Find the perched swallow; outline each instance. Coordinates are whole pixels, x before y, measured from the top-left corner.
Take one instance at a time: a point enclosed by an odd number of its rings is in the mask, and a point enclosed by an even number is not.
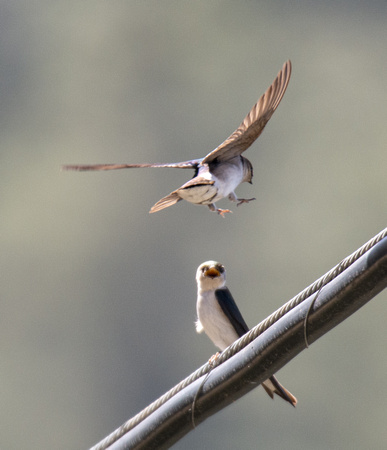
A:
[[[197,313],[196,330],[199,334],[204,331],[216,346],[222,351],[232,344],[236,340],[249,331],[249,329],[244,320],[229,290],[226,286],[226,273],[223,265],[214,261],[208,261],[201,264],[198,268],[196,278],[198,288],[197,307]],[[286,389],[280,384],[274,375],[262,383],[265,390],[272,399],[276,394],[294,406],[297,404],[297,399]]]
[[[176,163],[124,164],[72,165],[65,165],[62,169],[82,171],[111,170],[125,168],[143,168],[156,167],[190,169],[194,169],[195,173],[192,179],[160,200],[151,208],[150,213],[156,212],[173,205],[183,199],[191,203],[208,206],[210,210],[216,212],[224,217],[224,214],[231,211],[217,208],[215,202],[225,197],[238,204],[247,203],[253,199],[242,199],[237,197],[234,190],[242,182],[252,183],[253,171],[252,163],[241,155],[259,136],[279,104],[287,88],[291,73],[291,64],[290,60],[285,63],[272,84],[253,107],[241,124],[225,141],[203,158]]]

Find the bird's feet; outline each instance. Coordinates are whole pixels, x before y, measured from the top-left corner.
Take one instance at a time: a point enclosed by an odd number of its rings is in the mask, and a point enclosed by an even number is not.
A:
[[[232,213],[232,211],[227,209],[223,210],[225,209],[216,208],[216,206],[217,205],[213,204],[208,205],[208,206],[211,211],[216,212],[224,218],[224,214],[228,213]]]
[[[211,366],[213,366],[218,358],[219,358],[220,354],[220,352],[218,352],[210,358],[208,362]]]
[[[237,202],[238,200],[237,207],[242,204],[245,203],[249,203],[251,201],[256,200],[256,198],[244,199],[239,199],[238,197]]]
[[[225,217],[224,214],[228,213],[232,213],[232,211],[228,209],[216,209],[216,212],[224,218]]]
[[[228,199],[233,202],[237,202],[237,206],[238,206],[244,203],[249,203],[250,201],[257,200],[254,198],[246,199],[238,198],[235,193],[236,192],[232,192],[228,195]]]

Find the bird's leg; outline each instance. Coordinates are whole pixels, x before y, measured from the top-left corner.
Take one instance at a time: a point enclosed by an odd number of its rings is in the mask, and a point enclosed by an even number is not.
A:
[[[244,199],[238,198],[234,192],[231,192],[228,196],[229,201],[238,202],[237,205],[238,206],[244,203],[248,203],[251,201],[256,200],[256,198]]]
[[[225,217],[224,214],[227,213],[232,213],[232,211],[228,209],[219,209],[219,208],[216,210],[218,214],[222,216],[223,218]]]
[[[238,197],[238,200],[237,207],[242,204],[245,203],[249,203],[251,201],[256,200],[256,198],[244,199],[239,199]]]
[[[212,356],[209,360],[208,363],[212,366],[214,365],[216,361],[219,357],[220,356],[220,352],[218,352]]]
[[[227,213],[232,213],[232,211],[227,209],[226,210],[222,209],[216,208],[215,204],[214,204],[207,205],[211,211],[216,212],[224,218],[224,214]]]

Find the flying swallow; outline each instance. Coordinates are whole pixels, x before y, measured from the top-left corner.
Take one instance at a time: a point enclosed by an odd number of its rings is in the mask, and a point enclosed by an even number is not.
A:
[[[234,191],[239,184],[243,182],[252,183],[253,171],[252,163],[241,154],[258,138],[279,104],[287,88],[291,74],[291,63],[289,59],[284,65],[271,85],[249,112],[239,127],[221,144],[203,158],[174,163],[114,164],[80,165],[66,165],[61,168],[65,170],[87,171],[112,170],[126,168],[171,168],[194,169],[195,173],[192,179],[160,200],[151,208],[150,213],[156,212],[173,205],[181,200],[185,200],[191,203],[201,205],[207,205],[211,211],[215,211],[224,218],[224,214],[231,211],[227,209],[223,210],[216,207],[215,202],[225,197],[239,205],[255,199],[239,199]]]
[[[198,289],[196,330],[199,334],[204,331],[216,346],[222,351],[232,344],[236,340],[249,331],[249,329],[240,312],[229,290],[226,286],[226,273],[223,265],[214,261],[208,261],[203,263],[198,267],[196,277]],[[261,384],[272,399],[276,394],[294,406],[297,404],[297,399],[286,389],[280,384],[274,375]]]

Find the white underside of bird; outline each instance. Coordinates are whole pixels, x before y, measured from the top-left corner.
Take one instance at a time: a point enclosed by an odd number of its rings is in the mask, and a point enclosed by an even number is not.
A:
[[[228,197],[232,192],[235,196],[234,190],[243,180],[245,175],[244,172],[243,160],[238,156],[231,160],[219,163],[211,172],[207,164],[199,168],[198,175],[193,179],[197,182],[192,184],[192,180],[178,189],[176,191],[182,199],[195,204],[209,205],[225,197]]]
[[[199,290],[197,302],[197,312],[198,318],[195,324],[197,333],[201,333],[204,331],[214,344],[222,351],[226,349],[230,345],[240,337],[238,335],[228,319],[224,314],[215,296],[214,290]]]

